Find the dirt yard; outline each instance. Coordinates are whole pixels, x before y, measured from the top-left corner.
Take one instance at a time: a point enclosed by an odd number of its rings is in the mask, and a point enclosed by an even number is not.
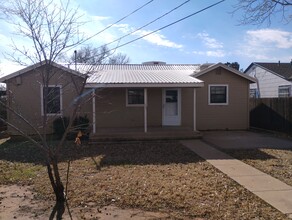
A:
[[[292,150],[284,149],[243,149],[239,150],[224,150],[229,154],[234,157],[241,160],[246,163],[272,176],[286,183],[287,184],[292,186]]]
[[[70,171],[68,189],[68,201],[73,219],[181,219],[287,219],[286,216],[267,204],[214,168],[195,154],[176,142],[158,142],[154,143],[110,144],[77,147],[68,145],[63,149],[60,166],[64,183],[69,159],[70,161]],[[13,197],[21,197],[19,201],[29,201],[28,205],[24,202],[24,208],[16,202],[14,206],[13,217],[20,219],[38,219],[49,216],[54,203],[51,188],[44,168],[41,162],[42,158],[38,150],[28,144],[6,142],[0,146],[0,181],[1,185],[0,198],[0,219],[5,219],[6,208]],[[16,192],[9,196],[8,192]],[[3,190],[7,185],[9,190]],[[21,186],[23,191],[17,191]],[[30,192],[25,196],[23,192]],[[67,212],[65,219],[69,216]]]

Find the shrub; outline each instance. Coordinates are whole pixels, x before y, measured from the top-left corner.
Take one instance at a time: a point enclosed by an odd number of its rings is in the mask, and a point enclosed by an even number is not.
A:
[[[56,118],[53,122],[53,126],[54,134],[55,134],[60,137],[64,134],[65,131],[69,124],[69,117],[58,117],[60,118]]]
[[[89,122],[89,120],[85,114],[84,118],[83,116],[76,117],[73,123],[73,127],[75,131],[77,131],[88,132]]]
[[[89,124],[89,120],[86,115],[84,116],[80,116],[75,118],[72,125],[72,131],[68,133],[67,139],[73,139],[75,138],[78,131],[81,131],[84,135],[88,135],[89,131],[88,132]],[[61,137],[64,133],[69,124],[69,117],[58,117],[60,118],[56,118],[53,123],[54,134],[55,134],[59,137]]]

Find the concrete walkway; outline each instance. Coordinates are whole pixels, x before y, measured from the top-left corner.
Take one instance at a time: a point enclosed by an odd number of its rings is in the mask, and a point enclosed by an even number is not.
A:
[[[211,164],[222,172],[226,174],[231,178],[250,191],[292,219],[292,187],[246,164],[212,147],[205,143],[200,140],[185,140],[180,142]]]

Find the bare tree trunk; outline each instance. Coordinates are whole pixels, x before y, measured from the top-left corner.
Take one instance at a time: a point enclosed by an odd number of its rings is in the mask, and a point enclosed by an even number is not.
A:
[[[50,160],[48,160],[46,165],[47,167],[47,171],[50,181],[52,187],[56,198],[56,202],[65,202],[66,198],[65,200],[64,186],[61,180],[60,174],[59,172],[58,161],[56,155],[52,154],[50,157]]]

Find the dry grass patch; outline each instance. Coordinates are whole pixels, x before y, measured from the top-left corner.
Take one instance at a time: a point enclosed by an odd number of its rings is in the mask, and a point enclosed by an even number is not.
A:
[[[102,207],[114,205],[123,208],[137,208],[141,210],[158,212],[167,214],[167,219],[194,219],[198,218],[205,219],[287,219],[284,215],[276,210],[217,170],[204,160],[177,142],[148,143],[122,144],[107,144],[77,147],[70,145],[66,146],[62,151],[60,167],[64,184],[66,179],[67,161],[71,160],[68,190],[69,203],[73,211],[73,215],[88,219],[97,219]],[[36,192],[34,196],[42,201],[54,199],[46,172],[41,162],[42,158],[37,150],[29,145],[16,145],[12,143],[0,145],[0,168],[5,170],[9,180],[8,164],[16,164],[16,166],[24,166],[28,169],[32,169],[34,174],[16,180],[17,184],[31,184]],[[1,184],[8,184],[0,178]]]
[[[270,175],[286,183],[287,184],[292,186],[292,150],[286,149],[246,149],[244,150],[241,149],[237,150],[223,150],[232,156]]]
[[[94,209],[99,209],[104,206],[113,204],[123,208],[137,208],[149,211],[157,211],[169,214],[170,218],[192,219],[196,218],[213,219],[285,219],[285,216],[239,185],[214,168],[208,163],[186,148],[178,143],[169,142],[167,143],[156,143],[104,145],[86,146],[79,148],[67,149],[62,153],[68,155],[70,150],[72,160],[70,168],[68,191],[69,202],[71,206],[86,211]],[[47,181],[37,181],[34,188],[43,195],[50,197],[50,188]],[[61,165],[64,177],[68,164],[64,162]]]

